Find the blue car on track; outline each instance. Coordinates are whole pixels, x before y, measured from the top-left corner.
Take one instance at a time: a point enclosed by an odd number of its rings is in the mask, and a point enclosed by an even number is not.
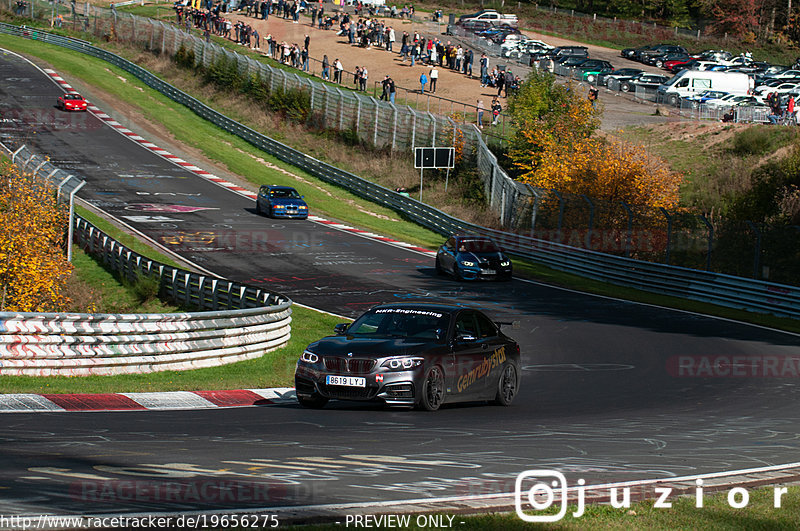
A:
[[[510,280],[512,276],[512,263],[495,242],[488,237],[476,235],[452,235],[438,250],[435,263],[437,273],[441,274],[450,273],[458,280],[496,279],[501,280]]]
[[[260,187],[256,202],[256,212],[260,215],[265,215],[275,218],[289,218],[306,219],[308,216],[308,206],[301,195],[294,188],[286,186],[269,185],[265,185]]]

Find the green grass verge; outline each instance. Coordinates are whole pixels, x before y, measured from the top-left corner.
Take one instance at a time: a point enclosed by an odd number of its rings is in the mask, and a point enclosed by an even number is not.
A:
[[[170,266],[178,268],[185,268],[172,258],[158,251],[131,234],[128,233],[119,228],[110,221],[82,207],[76,205],[75,209],[78,214],[108,235],[133,251],[149,258]]]
[[[325,335],[330,335],[335,324],[342,322],[340,318],[294,305],[293,310],[292,335],[288,345],[256,359],[216,367],[182,371],[170,371],[132,375],[70,377],[43,377],[3,376],[0,380],[0,393],[100,393],[230,389],[293,386],[294,365],[305,346]]]
[[[122,282],[111,272],[91,256],[76,247],[73,251],[74,276],[77,283],[74,290],[81,290],[81,293],[71,293],[74,302],[80,302],[80,311],[89,310],[93,313],[171,313],[183,311],[179,305],[163,301],[156,296],[157,290],[157,284],[153,286],[128,282]],[[80,296],[80,301],[75,300]]]
[[[782,496],[781,508],[773,507],[774,488],[768,487],[748,491],[749,503],[745,508],[735,509],[728,504],[727,491],[706,495],[702,509],[695,507],[695,497],[674,497],[669,500],[672,508],[654,508],[652,500],[632,504],[629,509],[623,508],[619,509],[606,505],[588,505],[581,517],[575,518],[571,516],[576,507],[570,506],[564,519],[555,523],[540,524],[525,523],[515,514],[500,513],[477,516],[454,515],[452,529],[468,531],[508,531],[537,529],[571,531],[592,529],[627,530],[635,529],[660,530],[729,530],[733,529],[762,530],[792,530],[800,528],[800,487],[788,487],[788,492]],[[341,530],[343,525],[328,524],[301,527],[310,531]],[[416,516],[411,516],[411,526],[404,528],[413,530],[438,528],[416,526]],[[548,514],[556,511],[544,511],[540,514]],[[378,525],[377,529],[387,529]]]

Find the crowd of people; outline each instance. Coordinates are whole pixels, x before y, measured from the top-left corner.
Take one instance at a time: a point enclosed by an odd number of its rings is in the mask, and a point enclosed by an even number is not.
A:
[[[796,102],[794,97],[790,94],[784,104],[781,99],[780,95],[776,92],[771,92],[766,98],[766,102],[770,109],[770,114],[768,118],[771,124],[776,124],[780,123],[797,125],[797,111],[795,108]]]
[[[481,88],[497,89],[491,108],[494,125],[501,110],[498,98],[517,92],[522,82],[510,69],[489,68],[489,58],[484,54],[477,58],[475,52],[458,44],[432,37],[427,38],[418,32],[396,31],[392,25],[392,18],[413,18],[414,6],[405,6],[399,11],[395,5],[388,11],[390,19],[376,18],[375,7],[356,2],[354,16],[341,11],[326,12],[324,5],[315,3],[308,11],[312,27],[323,29],[336,29],[337,35],[345,37],[350,45],[371,49],[379,49],[398,54],[402,63],[409,62],[410,67],[422,66],[426,69],[420,74],[419,92],[424,93],[427,85],[429,93],[435,93],[439,87],[439,68],[445,68],[473,79],[473,67],[477,59]],[[234,22],[225,16],[231,8],[246,16],[264,20],[271,15],[298,23],[301,6],[297,0],[278,0],[275,4],[268,0],[245,0],[237,4],[235,0],[232,4],[217,2],[207,9],[198,9],[179,5],[175,6],[178,25],[197,28],[208,38],[213,34],[259,51],[283,63],[305,71],[309,71],[309,35],[302,44],[279,42],[269,34],[265,40],[266,48],[261,50],[261,37],[256,29],[241,20]],[[321,61],[322,78],[340,84],[344,82],[345,67],[338,58],[331,62],[326,53]],[[366,91],[369,73],[365,66],[356,66],[352,74],[356,90]],[[393,79],[387,74],[381,83],[381,99],[393,102],[397,89]],[[481,108],[476,108],[481,117]]]

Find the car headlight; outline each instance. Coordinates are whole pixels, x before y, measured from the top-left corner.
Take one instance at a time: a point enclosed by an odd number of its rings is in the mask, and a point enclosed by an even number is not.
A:
[[[318,362],[319,362],[319,356],[314,353],[307,350],[302,353],[300,360],[304,362],[314,364]]]
[[[510,261],[506,260],[502,261],[501,260],[500,265],[503,267],[507,267],[511,264]]]
[[[425,358],[417,357],[404,357],[400,358],[390,358],[382,363],[381,367],[389,368],[391,370],[410,370],[423,364]]]
[[[462,260],[461,263],[464,266],[469,267],[473,267],[477,264],[474,262],[470,261]]]
[[[307,210],[308,207],[304,205],[300,205],[299,207],[298,205],[298,209],[303,210]]]
[[[273,205],[273,208],[276,209],[285,209],[286,207],[286,205],[279,204],[277,205]]]

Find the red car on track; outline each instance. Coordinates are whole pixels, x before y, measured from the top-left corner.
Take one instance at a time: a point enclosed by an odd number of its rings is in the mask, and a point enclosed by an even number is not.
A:
[[[67,93],[59,97],[57,101],[57,107],[62,110],[67,111],[87,111],[87,101],[78,93],[73,92],[71,93]]]

